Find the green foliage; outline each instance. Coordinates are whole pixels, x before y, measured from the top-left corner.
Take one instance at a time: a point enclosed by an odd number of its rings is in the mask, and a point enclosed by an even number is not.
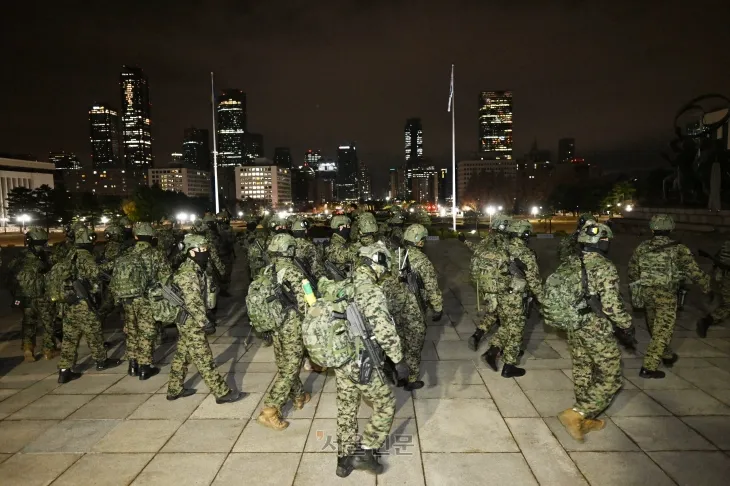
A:
[[[70,220],[70,199],[63,189],[54,189],[47,185],[43,185],[33,190],[23,187],[17,187],[9,192],[7,200],[8,212],[11,220],[16,220],[18,216],[25,214],[29,215],[34,223],[42,225],[47,229],[51,227]]]

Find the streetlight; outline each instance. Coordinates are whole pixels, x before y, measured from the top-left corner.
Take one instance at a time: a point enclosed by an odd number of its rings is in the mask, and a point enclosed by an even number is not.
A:
[[[243,211],[239,211],[238,214],[239,218],[242,218],[244,214]]]
[[[497,206],[499,207],[497,208],[499,212],[503,211],[503,206],[499,205],[501,206]]]
[[[22,231],[24,231],[25,225],[27,223],[31,221],[31,217],[30,216],[26,214],[23,214],[19,216],[18,215],[17,220],[22,223]]]
[[[495,213],[496,212],[495,207],[490,205],[486,209],[486,211],[489,216],[489,222],[491,228],[492,221],[492,217]]]
[[[539,208],[537,206],[533,206],[531,209],[531,214],[535,217],[537,216],[539,212]]]
[[[631,204],[627,204],[625,207],[625,211],[627,212],[631,212],[633,210],[633,206]]]
[[[109,222],[109,218],[106,216],[102,216],[100,220],[102,224],[106,224],[105,225]]]
[[[180,223],[184,223],[188,218],[188,216],[186,213],[182,212],[180,213],[178,213],[176,217]]]

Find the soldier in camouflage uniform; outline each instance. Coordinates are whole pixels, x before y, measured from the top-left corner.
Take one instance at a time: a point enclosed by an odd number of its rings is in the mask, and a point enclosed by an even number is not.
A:
[[[265,266],[266,262],[264,255],[266,250],[267,236],[264,227],[260,224],[256,226],[253,237],[247,244],[247,250],[249,267],[250,281],[254,280]]]
[[[441,320],[443,313],[443,300],[442,293],[438,285],[437,275],[434,266],[422,251],[428,235],[427,229],[418,223],[410,226],[404,231],[403,242],[408,251],[408,262],[411,271],[415,273],[420,284],[419,295],[416,295],[417,308],[407,310],[414,317],[409,320],[409,325],[398,330],[403,344],[406,361],[410,369],[409,383],[404,387],[408,390],[422,388],[423,382],[418,380],[420,369],[421,353],[426,335],[425,311],[428,306],[433,310],[432,321],[437,322]]]
[[[582,247],[581,254],[586,270],[589,294],[598,297],[604,316],[592,312],[587,314],[581,327],[567,335],[571,355],[575,397],[575,405],[559,414],[558,418],[573,438],[581,442],[585,433],[602,429],[605,425],[604,421],[596,418],[610,403],[622,385],[621,354],[614,333],[625,335],[622,341],[633,340],[634,330],[631,317],[627,312],[619,291],[619,278],[615,265],[605,257],[613,234],[607,226],[588,219],[576,240]]]
[[[175,246],[176,240],[173,228],[161,226],[156,230],[155,235],[152,241],[152,246],[169,262],[171,262],[172,252]]]
[[[127,358],[129,362],[128,375],[133,376],[139,376],[139,380],[146,380],[159,373],[159,368],[152,365],[154,347],[157,329],[149,300],[145,294],[135,297],[124,299],[122,303],[124,310],[124,326],[127,336]],[[135,225],[133,231],[137,240],[136,245],[125,252],[125,260],[139,263],[147,278],[148,288],[158,282],[166,282],[172,272],[167,260],[151,244],[155,231],[149,223],[141,222]]]
[[[698,321],[696,325],[696,331],[699,337],[706,338],[708,328],[726,319],[730,314],[730,270],[725,270],[716,266],[714,270],[714,280],[720,283],[721,303],[717,308],[709,314]],[[723,265],[730,269],[730,240],[724,243],[721,249],[715,257]]]
[[[710,278],[698,266],[690,250],[684,245],[672,240],[669,236],[674,227],[674,222],[670,216],[665,214],[657,214],[652,217],[649,225],[654,234],[651,239],[640,244],[634,252],[629,263],[628,274],[634,294],[639,293],[644,304],[648,329],[652,337],[644,358],[643,366],[640,371],[640,377],[663,379],[666,373],[657,369],[661,361],[670,368],[679,357],[669,349],[676,321],[677,303],[677,294],[681,280],[689,280],[700,285],[705,293],[710,293]]]
[[[475,243],[466,239],[462,233],[459,233],[458,238],[474,253],[471,262],[470,267],[474,268],[485,251],[494,247],[501,248],[505,248],[510,240],[506,231],[511,219],[505,215],[495,215],[492,219],[490,231],[486,237]],[[485,312],[483,319],[477,325],[474,333],[467,342],[469,349],[476,352],[482,339],[497,323],[497,317],[495,313],[491,312]],[[474,278],[473,282],[477,288],[478,294],[482,294],[484,290],[479,290],[479,285],[478,278]],[[476,296],[481,301],[482,295]],[[482,284],[481,289],[485,288]]]
[[[65,225],[64,229],[66,237],[63,241],[57,243],[52,247],[51,260],[52,264],[54,264],[65,259],[68,254],[74,249],[74,234],[77,229],[82,228],[86,228],[84,224],[80,222]]]
[[[281,281],[281,285],[296,296],[297,310],[291,309],[280,327],[273,333],[274,349],[278,373],[264,401],[264,407],[257,419],[258,423],[276,430],[284,430],[289,424],[281,418],[281,409],[290,398],[293,402],[296,409],[301,409],[311,398],[311,394],[304,391],[299,375],[304,353],[302,337],[302,317],[306,309],[306,305],[302,283],[305,277],[293,262],[296,246],[294,238],[287,234],[277,234],[272,239],[267,250],[272,257],[273,272]]]
[[[230,296],[227,289],[230,282],[226,279],[226,275],[231,276],[228,272],[228,266],[226,258],[224,255],[223,243],[217,228],[216,217],[209,213],[206,213],[203,218],[202,234],[206,237],[209,242],[210,248],[211,260],[213,264],[212,269],[219,291],[219,295],[226,297]]]
[[[48,233],[42,228],[32,227],[26,234],[25,240],[26,248],[10,263],[9,268],[13,278],[13,297],[23,307],[22,334],[22,345],[25,362],[35,362],[36,333],[38,324],[42,326],[44,331],[43,340],[43,354],[46,360],[52,359],[58,354],[54,340],[54,326],[55,310],[53,304],[46,295],[43,276],[50,268],[50,259],[47,249]]]
[[[347,215],[352,221],[350,235],[350,242],[357,242],[360,237],[359,230],[359,220],[360,215],[364,213],[364,211],[358,208],[357,204],[351,204]]]
[[[558,243],[558,258],[561,263],[567,260],[568,258],[578,256],[581,254],[581,248],[577,240],[581,230],[587,221],[595,221],[594,216],[589,213],[582,213],[579,217],[576,230],[571,234],[560,239]]]
[[[357,360],[353,359],[335,370],[337,389],[337,429],[338,457],[336,473],[339,477],[346,477],[355,469],[367,469],[377,474],[384,470],[378,459],[377,450],[382,447],[389,434],[395,413],[395,398],[389,386],[383,382],[377,373],[373,373],[369,383],[360,383],[359,376],[360,370]],[[353,279],[354,301],[372,329],[375,339],[387,356],[395,363],[398,380],[406,380],[409,374],[408,366],[403,358],[400,340],[391,317],[388,312],[385,297],[378,285],[379,280],[390,273],[390,253],[382,243],[377,243],[370,246],[361,247],[359,251],[360,263],[354,271]],[[362,398],[372,405],[373,412],[364,430],[359,445],[357,441],[358,431],[357,413]]]
[[[80,377],[81,373],[75,373],[72,369],[76,363],[78,346],[83,333],[93,358],[96,362],[97,371],[120,364],[119,360],[107,359],[106,352],[104,345],[101,324],[92,303],[82,298],[77,293],[75,298],[65,304],[63,319],[63,339],[60,359],[58,364],[59,372],[58,382],[63,384]],[[82,282],[89,295],[95,295],[99,290],[99,268],[92,253],[95,239],[95,235],[91,230],[81,226],[74,231],[74,238],[75,246],[66,257],[66,261],[70,261],[73,268],[73,275]]]
[[[126,248],[124,241],[124,228],[116,223],[110,223],[105,230],[105,244],[99,269],[107,275],[111,275],[113,271],[116,259],[123,253]],[[108,284],[103,284],[101,294],[101,303],[98,310],[99,318],[103,324],[115,308],[114,300],[109,291]]]
[[[387,221],[389,232],[386,236],[399,245],[400,245],[403,239],[404,231],[404,227],[405,221],[402,215],[399,213],[394,215]]]
[[[304,218],[296,217],[292,223],[291,231],[296,243],[296,248],[295,257],[300,260],[313,276],[318,280],[324,275],[324,270],[316,248],[314,244],[311,240],[307,238],[307,231],[309,224]]]
[[[221,288],[221,294],[223,297],[230,296],[227,289],[231,279],[231,275],[235,258],[235,236],[230,224],[230,215],[227,210],[223,210],[216,215],[217,227],[215,232],[219,235],[220,247],[220,255],[225,267],[225,271],[222,276],[225,283]]]
[[[516,264],[523,267],[524,277],[518,274],[514,269],[510,269],[509,285],[507,290],[504,294],[496,295],[496,314],[501,324],[496,336],[492,337],[489,348],[482,357],[489,366],[496,371],[496,360],[501,349],[504,364],[501,375],[506,378],[525,375],[525,370],[516,366],[520,355],[526,317],[522,311],[526,292],[530,293],[539,301],[542,296],[542,284],[536,259],[534,252],[527,246],[532,230],[532,225],[526,220],[512,220],[507,228],[510,238],[506,248],[512,267]]]
[[[330,224],[333,232],[328,246],[325,247],[325,260],[332,263],[343,274],[348,275],[353,268],[354,260],[348,244],[351,228],[350,229],[351,221],[347,216],[341,215],[337,215],[332,217]]]
[[[171,364],[167,394],[167,400],[173,400],[193,395],[196,390],[183,388],[188,365],[194,364],[206,384],[216,398],[216,404],[235,402],[243,396],[242,392],[230,388],[217,371],[215,362],[208,342],[203,330],[208,323],[206,297],[207,295],[205,269],[208,263],[209,254],[209,243],[203,235],[190,234],[185,236],[181,245],[186,257],[173,276],[173,282],[180,290],[182,299],[189,314],[183,322],[176,323],[179,333],[177,348]]]

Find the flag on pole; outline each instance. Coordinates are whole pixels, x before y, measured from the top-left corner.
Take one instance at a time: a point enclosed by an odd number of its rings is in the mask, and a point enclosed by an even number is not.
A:
[[[448,107],[447,112],[451,112],[453,100],[454,92],[454,65],[452,64],[450,83],[450,91],[449,96]]]

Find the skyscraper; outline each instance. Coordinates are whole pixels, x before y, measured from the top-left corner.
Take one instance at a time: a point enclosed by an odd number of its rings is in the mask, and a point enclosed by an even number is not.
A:
[[[356,145],[355,141],[347,144],[343,144],[338,147],[337,158],[337,196],[340,201],[354,201],[358,199],[358,174],[359,166]]]
[[[148,80],[142,69],[137,67],[123,66],[120,79],[123,132],[124,154],[124,163],[128,169],[140,168],[147,169],[152,165],[151,109]]]
[[[70,170],[77,170],[81,169],[81,163],[77,156],[72,153],[68,153],[62,151],[58,152],[51,152],[49,155],[49,161],[55,164],[55,171]]]
[[[254,159],[264,157],[264,148],[263,135],[258,133],[246,132],[244,135],[244,155],[247,163],[253,163]]]
[[[120,139],[118,113],[105,104],[97,103],[92,106],[89,110],[90,136],[92,160],[93,169],[114,168],[119,168],[123,166],[122,147]]]
[[[421,120],[420,118],[411,118],[406,121],[405,130],[405,159],[407,167],[414,167],[418,165],[418,161],[423,158],[423,130]]]
[[[372,199],[372,195],[371,178],[369,169],[364,161],[360,160],[358,170],[358,191],[359,199],[364,200],[368,200]]]
[[[182,151],[183,155],[183,162],[186,166],[203,170],[210,170],[210,156],[209,135],[207,129],[198,129],[194,127],[184,129],[183,147]]]
[[[316,169],[323,158],[320,150],[316,150],[310,149],[305,152],[304,164]]]
[[[558,163],[570,163],[575,156],[575,138],[563,138],[559,140],[558,153]]]
[[[218,166],[237,166],[245,163],[245,142],[244,137],[247,126],[246,97],[245,93],[238,89],[222,90],[216,101]]]
[[[274,161],[277,166],[285,168],[292,168],[292,159],[291,152],[289,147],[276,147],[274,154]]]
[[[512,159],[512,126],[513,104],[511,91],[484,91],[479,94],[479,151],[482,158],[493,160]]]

